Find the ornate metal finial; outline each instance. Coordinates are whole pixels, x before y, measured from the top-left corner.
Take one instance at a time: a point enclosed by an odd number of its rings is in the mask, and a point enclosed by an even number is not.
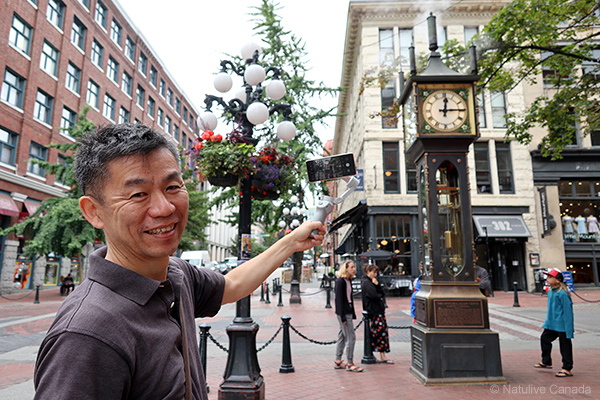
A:
[[[435,52],[438,48],[437,35],[436,18],[433,14],[432,11],[427,19],[428,24],[429,42],[429,48],[431,52]]]

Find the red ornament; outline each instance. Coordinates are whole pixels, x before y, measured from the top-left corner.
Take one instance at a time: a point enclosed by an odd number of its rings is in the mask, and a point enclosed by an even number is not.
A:
[[[223,139],[222,135],[221,134],[217,134],[215,137],[215,138],[217,142],[221,142]]]
[[[202,144],[198,142],[198,143],[195,144],[195,148],[197,151],[201,150],[203,146],[202,145]]]

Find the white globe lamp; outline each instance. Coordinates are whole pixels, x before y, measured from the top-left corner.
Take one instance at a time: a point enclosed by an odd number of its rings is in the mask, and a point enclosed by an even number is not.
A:
[[[292,197],[291,195],[290,202],[295,204],[296,203],[299,201],[298,197],[295,195],[293,195]]]
[[[260,55],[262,51],[260,45],[257,43],[252,41],[244,44],[241,49],[241,54],[243,59],[245,60],[252,59],[254,54],[254,52],[258,50],[259,54]]]
[[[278,225],[279,227],[283,229],[284,228],[286,227],[286,222],[284,221],[280,221]]]
[[[290,121],[284,121],[278,125],[276,133],[279,138],[284,141],[288,141],[292,140],[295,136],[297,131],[295,125]]]
[[[231,76],[225,72],[221,72],[215,76],[213,83],[216,90],[222,93],[226,93],[227,92],[232,88],[233,82]]]
[[[269,115],[269,111],[266,105],[260,102],[255,102],[250,104],[247,109],[246,114],[248,121],[254,125],[262,124],[268,119]]]
[[[286,92],[286,88],[284,83],[280,80],[273,80],[267,85],[266,89],[266,93],[268,97],[274,100],[280,100],[284,96]]]
[[[290,212],[289,208],[285,207],[284,209],[283,207],[282,213],[285,215],[289,215],[290,213]]]
[[[200,116],[200,123],[202,127],[205,130],[209,130],[214,131],[214,130],[217,126],[218,122],[217,118],[213,113],[209,111],[204,111]]]
[[[300,223],[298,219],[294,219],[291,224],[292,227],[295,228],[301,225],[300,224]]]
[[[263,82],[266,77],[266,73],[263,67],[257,64],[252,64],[244,71],[244,78],[247,84],[252,86],[257,85]]]
[[[235,93],[234,98],[241,100],[244,104],[246,102],[247,94],[246,96],[246,91],[245,87],[240,87]]]

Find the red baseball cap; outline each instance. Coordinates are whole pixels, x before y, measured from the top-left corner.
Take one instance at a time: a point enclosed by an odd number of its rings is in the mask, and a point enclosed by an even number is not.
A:
[[[559,270],[555,268],[554,268],[547,271],[543,271],[544,274],[547,275],[554,277],[560,280],[562,277],[562,272]]]

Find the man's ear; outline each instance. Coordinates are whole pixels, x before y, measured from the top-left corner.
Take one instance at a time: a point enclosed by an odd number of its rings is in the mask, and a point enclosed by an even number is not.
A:
[[[88,196],[82,196],[79,200],[79,205],[82,212],[86,220],[93,226],[98,229],[103,229],[104,224],[98,212],[99,205],[97,200]]]

